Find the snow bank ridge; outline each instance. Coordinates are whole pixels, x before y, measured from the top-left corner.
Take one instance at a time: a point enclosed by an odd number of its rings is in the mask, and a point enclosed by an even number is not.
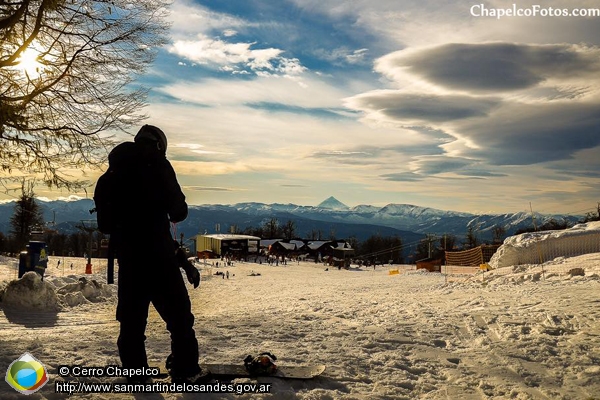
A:
[[[558,231],[545,231],[525,233],[507,238],[491,259],[489,264],[494,268],[498,268],[526,264],[541,264],[559,257],[571,257],[591,253],[600,252],[600,221],[575,225],[570,229]]]

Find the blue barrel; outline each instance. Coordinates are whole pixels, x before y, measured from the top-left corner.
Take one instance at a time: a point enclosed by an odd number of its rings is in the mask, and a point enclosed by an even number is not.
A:
[[[43,279],[44,274],[47,267],[48,259],[47,247],[45,242],[39,241],[30,241],[27,247],[27,251],[29,255],[30,264],[29,265],[29,270],[37,272]]]

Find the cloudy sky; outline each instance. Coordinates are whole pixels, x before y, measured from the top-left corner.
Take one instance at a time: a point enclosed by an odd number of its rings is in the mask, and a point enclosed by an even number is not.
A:
[[[541,9],[524,2],[515,4],[520,13],[539,15],[493,17],[513,5],[514,1],[348,0],[265,0],[229,1],[173,0],[171,44],[163,49],[145,81],[152,86],[147,122],[161,127],[170,138],[168,156],[175,168],[190,204],[255,202],[315,205],[331,195],[348,205],[406,203],[451,210],[477,212],[515,212],[532,208],[541,212],[579,213],[593,209],[600,200],[600,17],[553,16],[579,8],[600,8],[597,1],[545,1]]]

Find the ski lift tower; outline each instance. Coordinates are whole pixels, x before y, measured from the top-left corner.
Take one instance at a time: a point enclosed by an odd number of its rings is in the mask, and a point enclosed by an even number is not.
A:
[[[87,256],[87,261],[85,273],[88,274],[92,274],[92,267],[91,256],[92,250],[93,234],[98,228],[97,220],[81,220],[81,226],[78,226],[78,228],[88,233],[89,237],[88,249]]]

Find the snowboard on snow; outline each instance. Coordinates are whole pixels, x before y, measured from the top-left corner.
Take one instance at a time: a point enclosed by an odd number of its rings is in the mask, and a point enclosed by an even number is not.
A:
[[[285,379],[312,379],[322,374],[326,369],[325,365],[312,365],[290,366],[278,366],[273,372],[267,373],[254,373],[246,369],[245,365],[233,364],[206,364],[201,366],[209,371],[211,376],[215,378],[226,378],[230,379],[235,378],[249,377],[253,378],[258,377],[273,377]]]
[[[243,378],[274,377],[284,379],[312,379],[322,374],[326,369],[325,365],[319,365],[281,366],[275,364],[276,357],[270,353],[261,353],[258,357],[247,356],[243,363],[235,364],[214,363],[204,364],[200,364],[201,368],[205,371],[210,379],[229,379]],[[155,378],[168,379],[171,360],[168,358],[166,364],[166,368],[160,368],[161,374]]]

